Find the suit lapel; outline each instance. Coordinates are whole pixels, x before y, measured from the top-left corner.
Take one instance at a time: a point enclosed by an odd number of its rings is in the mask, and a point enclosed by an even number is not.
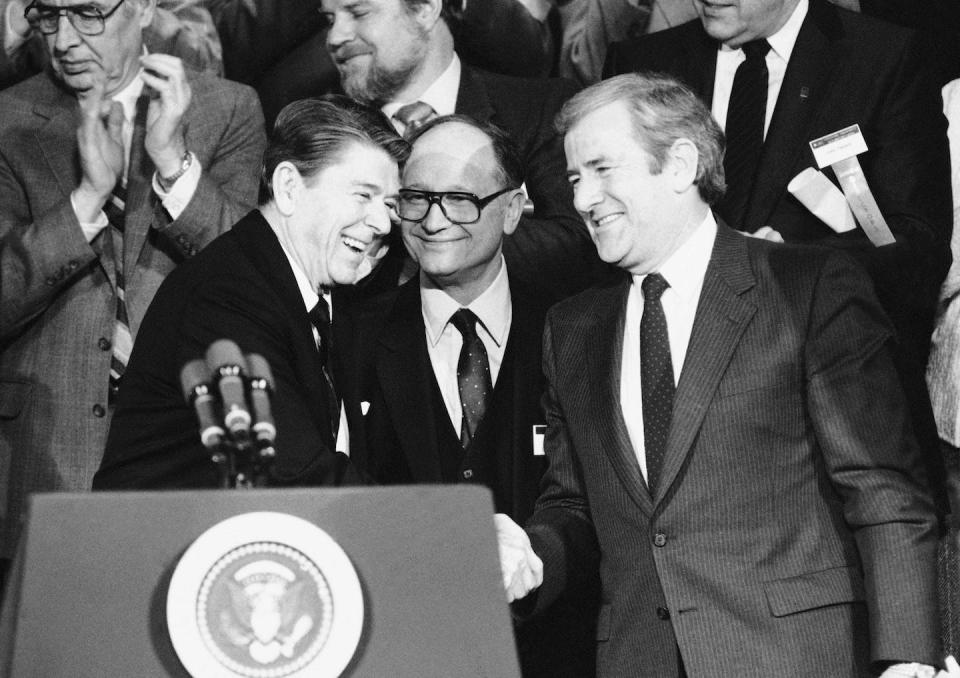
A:
[[[709,105],[712,100],[716,70],[717,52],[717,43],[703,29],[699,22],[695,22],[684,36],[684,40],[687,44],[686,49],[682,50],[684,61],[682,68],[683,77],[693,90],[701,95],[701,99]]]
[[[478,72],[464,64],[462,68],[455,110],[458,113],[466,114],[482,122],[489,121],[495,115],[495,110],[490,102],[486,88]]]
[[[312,327],[298,286],[289,262],[275,234],[260,212],[254,210],[231,229],[230,234],[237,239],[240,248],[264,279],[264,283],[281,302],[285,315],[292,320],[294,340],[289,348],[297,364],[303,367],[299,372],[299,377],[309,395],[310,411],[314,413],[320,431],[329,436],[332,443],[334,432],[330,431],[328,400],[319,353],[316,348]]]
[[[764,144],[758,168],[757,180],[745,216],[745,224],[752,229],[764,226],[793,176],[800,154],[807,152],[810,128],[828,89],[834,66],[840,59],[835,52],[835,40],[841,30],[835,11],[830,7],[812,0],[792,52]]]
[[[592,386],[591,405],[586,403],[580,411],[589,413],[593,421],[589,425],[597,430],[601,445],[632,500],[648,515],[652,513],[653,505],[622,415],[620,391],[624,327],[627,298],[630,290],[631,278],[628,277],[608,294],[600,296],[590,320],[595,326],[586,328],[580,335],[584,345],[580,354],[588,356]]]
[[[413,477],[423,482],[441,482],[440,453],[434,433],[437,422],[431,420],[429,415],[433,408],[433,370],[426,350],[424,329],[420,303],[418,280],[414,278],[402,287],[388,322],[381,334],[376,369],[384,393],[402,394],[398,397],[386,399],[393,421],[406,423],[395,428]],[[445,410],[435,413],[435,417],[447,417]]]
[[[755,284],[744,239],[719,223],[717,237],[707,270],[683,367],[675,396],[671,426],[664,458],[661,480],[658,485],[654,504],[661,502],[676,478],[695,440],[707,410],[715,395],[720,380],[743,333],[756,311],[756,305],[742,295]]]

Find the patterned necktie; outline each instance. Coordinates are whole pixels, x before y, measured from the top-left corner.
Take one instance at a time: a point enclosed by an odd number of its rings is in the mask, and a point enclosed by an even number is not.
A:
[[[645,276],[641,286],[644,298],[644,306],[640,325],[641,381],[644,439],[644,444],[647,466],[648,489],[653,496],[662,467],[667,440],[670,428],[675,387],[667,325],[660,298],[669,285],[660,274],[655,273]]]
[[[338,433],[340,413],[340,403],[332,377],[332,372],[330,364],[331,357],[332,337],[331,322],[329,308],[325,298],[321,295],[317,303],[309,313],[310,321],[320,334],[319,350],[324,381],[328,390],[327,394],[328,416],[330,420],[331,431],[335,441]]]
[[[125,299],[125,286],[123,266],[126,199],[127,199],[125,182],[121,177],[103,208],[109,223],[109,235],[112,239],[115,263],[116,279],[116,314],[113,337],[111,362],[109,378],[108,402],[115,402],[120,382],[129,359],[133,343]]]
[[[743,220],[753,186],[763,144],[768,85],[768,71],[765,58],[771,47],[764,39],[746,43],[742,47],[747,59],[736,70],[729,102],[725,130],[727,146],[724,161],[727,190],[722,202],[721,213],[730,225],[739,229],[747,227]]]
[[[477,316],[470,310],[462,308],[451,316],[450,322],[461,334],[463,341],[457,368],[457,377],[462,413],[460,439],[464,450],[469,447],[483,418],[493,389],[486,349],[476,331]]]
[[[404,130],[403,134],[404,138],[408,138],[422,126],[437,115],[430,105],[424,102],[417,101],[410,104],[405,105],[396,111],[394,117],[404,125]]]

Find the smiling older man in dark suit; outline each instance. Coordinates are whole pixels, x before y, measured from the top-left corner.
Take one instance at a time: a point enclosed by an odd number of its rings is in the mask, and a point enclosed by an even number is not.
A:
[[[597,631],[598,676],[863,676],[871,669],[889,676],[923,676],[940,659],[936,593],[937,523],[919,469],[919,458],[889,350],[891,330],[865,275],[842,254],[744,237],[717,220],[709,207],[723,194],[722,133],[694,93],[670,79],[626,74],[586,89],[567,104],[560,121],[577,207],[587,221],[601,257],[625,270],[619,281],[560,303],[548,313],[544,339],[547,476],[527,533],[501,520],[505,583],[512,599],[537,589],[527,606],[541,607],[570,585],[575,563],[601,552],[602,602]]]
[[[262,114],[251,89],[187,70],[175,56],[144,53],[142,31],[151,22],[156,0],[75,2],[54,0],[32,3],[29,17],[43,33],[51,69],[0,93],[0,464],[10,460],[10,474],[0,473],[9,486],[0,557],[11,555],[29,492],[88,489],[103,450],[112,411],[112,400],[146,309],[165,276],[224,231],[255,204],[259,164],[264,145]]]
[[[517,281],[502,254],[504,238],[516,229],[524,204],[522,162],[506,133],[492,125],[454,114],[430,121],[413,136],[413,150],[403,173],[399,210],[403,238],[420,271],[418,276],[399,288],[367,302],[356,315],[359,412],[354,413],[366,433],[353,437],[352,459],[379,483],[477,483],[491,489],[496,510],[522,522],[531,515],[547,460],[542,454],[543,413],[540,403],[543,387],[539,347],[547,305],[543,292]],[[541,619],[522,624],[516,631],[523,676],[587,678],[593,674],[593,618],[573,604],[596,609],[596,585],[567,597]]]

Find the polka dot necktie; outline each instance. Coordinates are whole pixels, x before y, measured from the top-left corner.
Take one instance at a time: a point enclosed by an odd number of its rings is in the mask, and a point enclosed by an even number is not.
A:
[[[641,320],[640,333],[642,407],[644,434],[644,444],[647,467],[648,488],[653,496],[661,471],[670,427],[675,386],[667,326],[660,298],[669,285],[660,274],[654,273],[646,276],[641,285],[644,298],[644,306]]]
[[[406,105],[397,110],[393,116],[404,125],[404,129],[403,134],[404,138],[408,138],[427,122],[436,116],[436,113],[430,105],[421,101],[417,101]]]
[[[457,379],[462,411],[460,439],[464,449],[468,448],[484,416],[492,391],[492,383],[486,350],[476,331],[477,316],[470,310],[462,308],[451,316],[450,323],[459,331],[463,338],[463,342],[457,368]]]
[[[763,145],[768,86],[768,70],[765,58],[771,47],[765,40],[756,40],[742,45],[747,59],[740,64],[735,74],[730,97],[725,127],[727,143],[724,164],[727,189],[721,205],[721,212],[727,222],[735,228],[744,228],[743,220],[752,190]]]

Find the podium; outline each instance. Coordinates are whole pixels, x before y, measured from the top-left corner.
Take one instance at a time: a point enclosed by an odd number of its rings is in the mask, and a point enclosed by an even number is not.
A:
[[[0,675],[12,678],[147,676],[190,678],[173,645],[167,623],[167,597],[177,565],[190,545],[210,528],[233,516],[264,511],[293,515],[318,526],[338,544],[352,564],[362,592],[362,629],[356,650],[340,675],[352,678],[416,678],[519,677],[511,620],[501,580],[489,492],[484,488],[460,485],[369,488],[64,494],[40,494],[32,499],[27,526],[12,570],[0,620]]]

